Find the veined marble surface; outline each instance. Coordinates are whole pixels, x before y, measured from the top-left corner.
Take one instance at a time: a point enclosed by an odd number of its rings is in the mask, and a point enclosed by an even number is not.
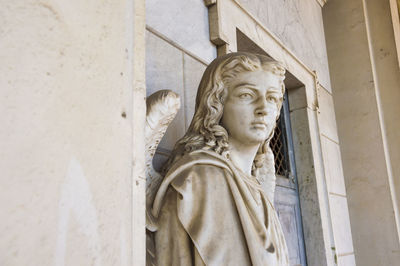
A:
[[[237,0],[243,7],[253,15],[269,30],[273,33],[301,60],[311,69],[317,71],[318,78],[321,84],[331,92],[331,89],[327,56],[321,6],[314,0],[289,0],[285,1],[275,0],[263,1],[241,0]]]
[[[208,63],[212,61],[217,56],[215,46],[209,41],[209,31],[208,12],[207,8],[204,4],[203,0],[176,0],[172,1],[166,0],[148,0],[146,3],[146,25],[177,44],[189,52]]]

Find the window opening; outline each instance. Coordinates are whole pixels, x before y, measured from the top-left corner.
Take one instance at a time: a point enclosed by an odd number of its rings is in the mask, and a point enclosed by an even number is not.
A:
[[[275,170],[276,174],[284,177],[289,178],[290,176],[290,164],[287,140],[287,130],[285,125],[286,119],[289,119],[284,115],[286,115],[285,108],[288,104],[287,97],[287,91],[284,96],[284,100],[283,105],[281,109],[281,113],[280,117],[277,122],[277,124],[273,138],[271,139],[270,146],[273,152],[275,161]]]

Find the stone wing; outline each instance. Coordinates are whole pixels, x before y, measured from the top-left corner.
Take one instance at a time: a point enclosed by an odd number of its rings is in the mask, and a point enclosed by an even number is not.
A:
[[[146,98],[146,105],[147,109],[146,113],[145,134],[145,142],[146,177],[146,240],[146,247],[147,251],[146,258],[146,264],[156,266],[155,249],[153,237],[153,233],[157,228],[156,222],[150,211],[151,210],[151,206],[158,188],[161,183],[163,176],[157,172],[153,167],[152,161],[156,150],[170,123],[176,115],[180,107],[180,100],[177,94],[168,90],[160,90]]]

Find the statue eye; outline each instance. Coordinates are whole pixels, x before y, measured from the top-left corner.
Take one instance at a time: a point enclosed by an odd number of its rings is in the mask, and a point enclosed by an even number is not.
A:
[[[278,98],[277,97],[273,95],[269,95],[268,97],[267,95],[267,101],[277,103],[278,102]]]
[[[243,93],[239,95],[240,100],[241,99],[246,99],[244,100],[248,99],[252,99],[253,98],[252,94],[248,93]]]

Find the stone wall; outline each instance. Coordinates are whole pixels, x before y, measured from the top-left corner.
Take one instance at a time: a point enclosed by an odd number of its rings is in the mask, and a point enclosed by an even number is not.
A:
[[[181,101],[181,107],[175,118],[170,125],[164,137],[161,142],[154,162],[156,169],[160,168],[162,164],[167,158],[175,143],[179,138],[183,136],[189,126],[194,113],[195,99],[198,85],[206,66],[205,64],[194,57],[184,49],[178,46],[173,42],[165,38],[161,35],[148,30],[146,33],[146,79],[147,96],[161,89],[166,89],[171,90],[179,94]]]
[[[146,76],[147,96],[161,89],[169,89],[179,94],[181,101],[181,108],[173,121],[169,127],[160,145],[154,161],[155,168],[159,169],[162,164],[166,160],[176,141],[183,136],[191,121],[194,111],[196,93],[200,81],[207,64],[213,60],[216,56],[216,50],[214,45],[210,42],[209,37],[208,11],[202,0],[196,0],[168,1],[156,0],[151,0],[146,3],[147,18],[146,19],[147,28],[146,35]]]
[[[133,67],[135,43],[140,42],[140,15],[144,20],[144,10],[140,11],[140,1],[114,1],[2,1],[0,12],[0,122],[0,201],[1,216],[0,227],[0,265],[132,265],[133,256],[137,265],[144,264],[144,208],[143,180],[132,170],[132,162],[136,162],[136,169],[140,168],[140,154],[134,159],[135,154],[132,139],[141,140],[141,131],[132,132],[134,122],[139,125],[140,121],[133,121],[133,108],[138,108],[134,115],[138,118],[145,106],[143,96],[137,101],[138,105],[132,107],[132,99],[140,95],[144,88],[132,90],[136,79],[144,80],[140,73],[140,66]],[[133,214],[132,198],[137,204]],[[136,224],[132,228],[132,218]]]
[[[317,92],[318,102],[318,123],[321,143],[321,147],[325,178],[326,189],[328,199],[331,228],[323,228],[329,232],[334,241],[331,247],[339,265],[355,265],[354,253],[349,214],[347,204],[347,198],[342,165],[342,160],[336,122],[334,106],[331,87],[322,15],[322,8],[319,2],[314,0],[300,1],[296,0],[286,1],[255,1],[239,0],[241,4],[260,20],[264,26],[274,34],[284,43],[285,47],[289,49],[309,68],[316,71],[320,85]]]
[[[287,1],[275,0],[264,1],[244,0],[238,0],[249,12],[260,20],[264,26],[278,37],[285,45],[290,50],[311,69],[316,71],[322,85],[331,93],[328,63],[326,49],[321,7],[317,0],[291,0]]]
[[[173,1],[163,0],[148,0],[146,3],[146,23],[147,27],[167,38],[179,47],[206,63],[210,63],[216,56],[216,51],[214,45],[210,42],[209,37],[208,11],[203,0],[177,0]]]
[[[400,259],[398,208],[399,202],[396,196],[399,192],[399,134],[400,130],[398,120],[400,94],[399,96],[400,78],[390,14],[389,1],[336,0],[328,2],[324,8],[324,18],[333,91],[338,124],[338,133],[341,143],[346,189],[349,205],[350,218],[354,244],[355,258],[358,265],[397,265]]]

